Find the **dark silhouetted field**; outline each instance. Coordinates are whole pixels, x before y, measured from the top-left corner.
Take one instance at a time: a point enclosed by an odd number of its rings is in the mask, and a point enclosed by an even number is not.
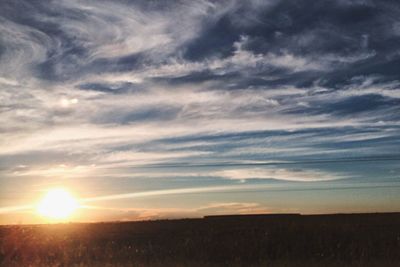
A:
[[[285,215],[231,216],[213,216],[200,219],[169,220],[115,223],[41,225],[31,226],[0,226],[0,258],[1,266],[119,266],[325,266],[400,266],[400,213],[384,214],[321,215],[315,216]]]

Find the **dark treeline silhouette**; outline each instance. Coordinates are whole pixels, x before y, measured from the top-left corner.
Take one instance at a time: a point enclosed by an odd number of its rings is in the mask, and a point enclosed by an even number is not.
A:
[[[81,224],[35,225],[5,226],[0,227],[0,258],[1,266],[158,266],[332,266],[400,266],[400,213],[374,214],[301,215],[295,214],[269,215],[257,215],[207,216],[202,219],[162,220],[154,221]]]

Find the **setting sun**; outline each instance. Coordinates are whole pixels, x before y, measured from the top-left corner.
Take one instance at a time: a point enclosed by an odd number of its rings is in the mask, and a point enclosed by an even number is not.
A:
[[[68,218],[78,207],[78,203],[76,199],[67,191],[63,189],[59,188],[60,189],[53,189],[49,191],[39,203],[37,207],[37,212],[41,215],[48,218],[53,219],[60,220]]]

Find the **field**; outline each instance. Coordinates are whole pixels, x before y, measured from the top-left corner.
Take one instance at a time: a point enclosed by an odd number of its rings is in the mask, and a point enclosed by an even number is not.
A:
[[[400,266],[400,213],[381,214],[311,215],[307,216],[294,214],[280,215],[224,216],[212,216],[201,219],[164,220],[155,221],[76,224],[0,226],[0,265],[9,267],[18,266],[139,266],[326,266]]]

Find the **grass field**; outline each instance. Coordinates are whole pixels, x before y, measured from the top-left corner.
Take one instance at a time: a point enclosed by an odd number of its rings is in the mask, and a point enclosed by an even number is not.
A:
[[[0,226],[0,258],[1,266],[30,266],[34,267],[59,266],[325,266],[400,266],[400,213],[383,214],[317,215],[312,216],[290,215],[226,216],[206,217],[202,219],[192,219],[110,223]]]

